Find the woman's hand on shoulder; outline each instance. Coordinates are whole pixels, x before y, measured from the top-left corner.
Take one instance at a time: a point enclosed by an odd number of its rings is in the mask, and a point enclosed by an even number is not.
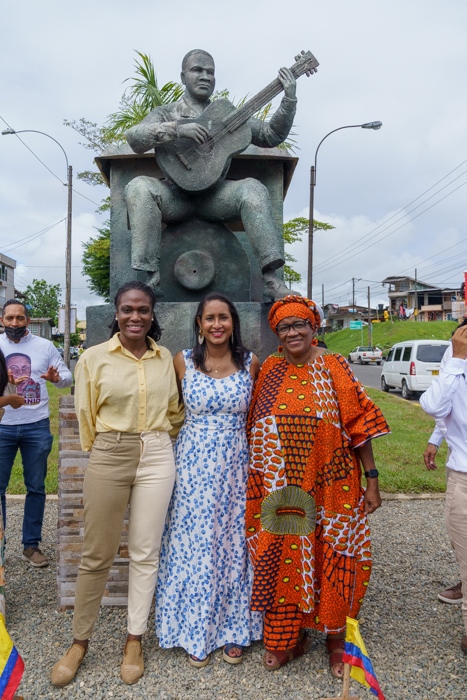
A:
[[[260,368],[260,363],[258,357],[254,354],[252,354],[252,358],[250,368],[250,374],[255,382],[256,382],[257,379],[259,374]]]

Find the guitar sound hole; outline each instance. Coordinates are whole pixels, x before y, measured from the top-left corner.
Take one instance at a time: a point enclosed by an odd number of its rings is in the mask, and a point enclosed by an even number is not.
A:
[[[197,153],[204,155],[211,153],[214,147],[214,142],[212,138],[213,137],[209,137],[207,141],[202,144],[197,146],[196,149]]]
[[[196,274],[196,270],[193,270],[193,273]]]

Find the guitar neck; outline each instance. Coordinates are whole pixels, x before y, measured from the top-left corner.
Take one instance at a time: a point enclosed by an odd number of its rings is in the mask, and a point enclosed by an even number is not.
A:
[[[224,122],[223,127],[227,131],[231,132],[244,123],[258,111],[270,102],[275,97],[283,91],[283,86],[278,77],[270,83],[265,88],[239,108]],[[303,56],[296,56],[296,61],[290,69],[295,79],[306,73],[308,75],[315,72],[318,63],[314,56],[309,52],[306,54],[302,52]]]
[[[232,131],[247,121],[258,111],[268,104],[278,95],[283,91],[282,82],[277,78],[256,95],[241,106],[223,123],[228,131]]]

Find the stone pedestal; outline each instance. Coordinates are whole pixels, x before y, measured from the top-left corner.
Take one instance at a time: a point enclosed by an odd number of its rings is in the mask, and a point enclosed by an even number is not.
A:
[[[81,557],[84,531],[83,514],[83,480],[89,454],[81,451],[78,432],[78,425],[74,405],[74,396],[66,395],[59,398],[59,443],[58,488],[59,506],[57,536],[57,610],[63,611],[74,607],[74,600],[78,568]],[[125,518],[119,551],[110,572],[108,582],[101,605],[120,606],[127,606],[128,572],[128,511]]]
[[[197,302],[163,302],[156,305],[155,312],[162,330],[162,337],[159,343],[168,348],[174,356],[180,350],[193,347],[194,341],[193,322],[198,304]],[[271,304],[263,304],[256,302],[235,302],[240,317],[242,338],[244,345],[254,352],[262,362],[268,355],[277,350],[278,340],[270,328],[267,319]],[[87,308],[87,338],[91,338],[89,345],[101,343],[109,339],[110,332],[109,327],[115,315],[115,309],[113,304],[106,304]]]

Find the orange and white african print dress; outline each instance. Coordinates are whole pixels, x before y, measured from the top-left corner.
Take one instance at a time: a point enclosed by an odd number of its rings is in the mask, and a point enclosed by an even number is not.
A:
[[[336,353],[326,352],[312,363],[296,366],[287,362],[282,353],[271,355],[263,364],[255,390],[249,418],[250,462],[246,512],[247,541],[254,568],[254,581],[251,604],[252,610],[269,610],[294,604],[304,615],[303,626],[330,632],[340,631],[346,626],[346,616],[356,618],[368,585],[371,569],[370,531],[363,507],[363,490],[361,486],[361,466],[353,449],[372,439],[391,431],[377,406],[371,401],[342,356]]]

